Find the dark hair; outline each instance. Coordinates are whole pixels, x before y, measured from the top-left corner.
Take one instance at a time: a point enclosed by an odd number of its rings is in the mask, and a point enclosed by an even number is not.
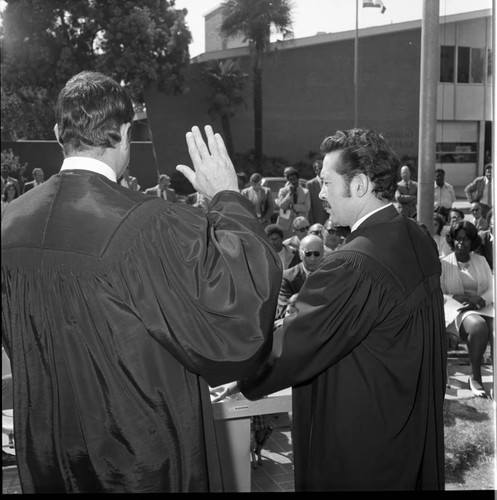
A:
[[[298,177],[296,178],[300,178],[300,174],[298,170],[293,167],[286,167],[284,170],[284,176],[287,178],[292,175],[294,175]]]
[[[250,182],[256,183],[260,182],[262,178],[261,174],[257,173],[253,173],[250,177]]]
[[[444,217],[437,213],[435,213],[434,216],[434,221],[437,221],[439,225],[439,229],[436,232],[437,235],[440,235],[443,228],[445,224],[445,220]]]
[[[59,94],[55,108],[56,120],[58,127],[59,141],[63,147],[65,154],[81,151],[92,148],[112,148],[122,140],[120,129],[122,124],[131,123],[134,114],[132,101],[124,88],[111,78],[100,73],[88,71],[83,71],[70,79]]]
[[[284,234],[284,233],[281,227],[277,224],[270,224],[265,227],[265,232],[268,237],[272,235],[273,234],[278,234],[283,240]]]
[[[435,174],[439,172],[445,175],[445,170],[441,168],[437,168],[435,171]]]
[[[459,214],[463,220],[465,216],[465,215],[463,211],[457,208],[451,208],[449,211],[449,217],[450,219],[450,214],[451,212],[455,212]]]
[[[325,138],[320,146],[321,152],[325,154],[335,151],[341,151],[340,160],[336,172],[344,177],[346,183],[349,187],[351,180],[359,173],[365,174],[373,184],[373,191],[377,198],[388,201],[393,200],[397,184],[397,174],[400,165],[400,161],[396,153],[391,149],[382,135],[370,130],[360,129],[338,130],[335,135]]]
[[[463,220],[458,222],[451,225],[449,230],[446,236],[446,240],[448,244],[453,251],[457,235],[460,230],[464,230],[467,236],[471,241],[471,246],[470,250],[473,251],[479,248],[482,242],[480,237],[478,233],[478,230],[474,224],[467,220]]]
[[[9,188],[13,187],[15,190],[15,194],[14,199],[18,197],[19,196],[19,192],[18,188],[16,184],[12,182],[7,182],[4,187],[4,189],[2,193],[2,201],[7,201],[7,192]]]

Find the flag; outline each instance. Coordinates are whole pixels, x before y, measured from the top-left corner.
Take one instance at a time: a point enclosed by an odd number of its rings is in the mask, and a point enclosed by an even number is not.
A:
[[[381,12],[382,14],[385,12],[386,8],[382,0],[363,0],[363,7],[372,7],[381,8]]]

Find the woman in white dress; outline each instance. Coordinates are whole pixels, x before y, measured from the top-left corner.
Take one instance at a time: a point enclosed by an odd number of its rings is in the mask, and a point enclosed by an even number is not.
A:
[[[444,294],[449,295],[462,305],[456,317],[448,326],[447,330],[460,336],[461,340],[467,344],[471,373],[468,382],[470,389],[476,397],[487,397],[482,381],[481,368],[484,354],[493,331],[493,278],[491,270],[485,258],[474,252],[480,244],[480,238],[477,229],[471,222],[465,220],[456,223],[451,226],[447,235],[447,241],[453,252],[441,259],[442,268],[441,281],[441,287]]]

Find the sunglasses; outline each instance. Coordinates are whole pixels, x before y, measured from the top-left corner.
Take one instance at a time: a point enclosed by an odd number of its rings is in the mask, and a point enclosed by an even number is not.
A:
[[[320,235],[322,234],[322,230],[312,230],[314,231],[310,231],[310,234],[316,235]]]
[[[329,233],[335,233],[335,234],[339,232],[335,229],[331,228],[324,228],[324,230],[325,230]]]
[[[300,228],[297,230],[300,232],[307,232],[309,230],[309,226],[306,227]]]
[[[321,252],[319,251],[313,251],[307,250],[303,252],[306,257],[311,257],[309,256],[314,255],[315,257],[319,257],[321,254]]]

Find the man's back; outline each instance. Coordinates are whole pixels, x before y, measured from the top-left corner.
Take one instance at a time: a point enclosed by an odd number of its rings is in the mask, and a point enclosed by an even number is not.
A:
[[[16,449],[23,492],[101,491],[126,492],[205,491],[213,488],[207,456],[215,451],[212,416],[206,382],[212,384],[252,372],[263,356],[265,340],[256,334],[236,361],[232,357],[241,338],[232,333],[248,329],[237,309],[243,308],[246,319],[266,308],[270,333],[277,289],[267,305],[244,299],[230,289],[235,274],[248,283],[251,274],[242,255],[217,257],[218,248],[197,236],[207,232],[208,219],[199,210],[183,205],[171,204],[122,187],[98,174],[79,170],[60,173],[25,196],[7,212],[2,223],[2,285],[13,293],[3,296],[3,311],[11,319],[5,324],[4,341],[12,358],[15,404]],[[244,238],[264,240],[263,233],[249,206],[236,192],[219,195],[240,202],[251,226]],[[261,245],[256,260],[270,258]],[[233,224],[237,216],[225,222],[220,215],[217,226]],[[234,294],[245,303],[238,305],[228,299]],[[217,333],[205,341],[205,328]],[[230,317],[230,328],[221,318],[221,313]],[[220,201],[216,210],[222,214],[225,203]],[[26,297],[23,301],[8,300],[12,297]],[[216,267],[223,261],[223,273]]]

